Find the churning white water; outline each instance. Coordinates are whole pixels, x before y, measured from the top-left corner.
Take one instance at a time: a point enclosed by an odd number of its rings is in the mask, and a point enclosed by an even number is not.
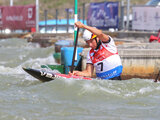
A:
[[[23,39],[8,39],[4,40],[0,40],[0,120],[99,120],[158,120],[160,112],[160,83],[154,83],[153,80],[141,79],[132,79],[124,81],[104,81],[97,80],[89,81],[85,80],[63,79],[57,79],[50,82],[43,83],[32,77],[28,74],[23,71],[22,67],[40,68],[41,65],[50,64],[57,64],[53,57],[54,47],[42,48],[35,44],[29,43]]]

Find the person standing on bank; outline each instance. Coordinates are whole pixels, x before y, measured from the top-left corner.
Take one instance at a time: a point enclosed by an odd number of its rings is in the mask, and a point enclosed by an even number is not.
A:
[[[74,75],[81,76],[92,77],[94,68],[95,66],[96,74],[97,78],[113,80],[121,80],[121,76],[122,70],[123,69],[120,57],[118,54],[118,52],[115,44],[113,39],[108,35],[105,34],[100,30],[96,28],[89,26],[85,25],[79,21],[75,23],[76,27],[80,28],[84,28],[85,30],[83,34],[83,37],[86,42],[91,48],[91,49],[88,54],[87,57],[86,69],[82,71],[73,71],[73,73],[71,73],[69,72],[70,75]]]

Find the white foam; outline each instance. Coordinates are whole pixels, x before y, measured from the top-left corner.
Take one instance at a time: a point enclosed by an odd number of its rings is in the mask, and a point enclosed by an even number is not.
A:
[[[27,67],[36,68],[40,68],[40,66],[44,64],[44,65],[47,64],[56,64],[56,63],[53,57],[51,56],[53,55],[49,55],[47,58],[43,58],[29,59],[18,66],[13,68],[12,67],[8,67],[1,65],[0,68],[0,74],[24,74],[25,73],[22,69],[22,67]]]
[[[120,94],[120,92],[113,89],[108,88],[104,87],[103,87],[98,88],[102,91],[103,91],[110,94],[116,94],[116,95]]]
[[[140,94],[144,94],[144,93],[153,91],[154,90],[150,87],[145,87],[147,88],[141,88],[139,91]]]
[[[90,91],[91,92],[95,91],[97,87],[91,83],[87,83],[83,85],[83,89],[86,91]]]
[[[75,84],[76,80],[75,80],[71,78],[67,79],[69,78],[64,78],[65,83],[70,86]]]

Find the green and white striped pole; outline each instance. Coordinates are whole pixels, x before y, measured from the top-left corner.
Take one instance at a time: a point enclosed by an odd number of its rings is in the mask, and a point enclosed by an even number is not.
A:
[[[77,22],[78,20],[78,13],[77,15],[78,11],[78,0],[75,0],[75,8],[74,13],[75,11],[74,18],[74,22]],[[76,42],[76,38],[77,32],[77,28],[74,24],[74,45]],[[77,51],[76,49],[75,61],[77,61]]]
[[[74,66],[74,62],[77,61],[77,48],[78,36],[79,28],[77,28],[74,24],[74,48],[72,62],[71,69],[70,70],[72,74],[73,72]],[[77,22],[77,16],[78,18],[77,13],[77,1],[79,0],[75,0],[75,13],[74,17],[75,21],[73,22]]]

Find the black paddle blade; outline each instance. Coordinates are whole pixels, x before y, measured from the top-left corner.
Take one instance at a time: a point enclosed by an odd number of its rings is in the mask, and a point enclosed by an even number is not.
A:
[[[54,74],[49,72],[35,69],[29,68],[23,68],[23,70],[32,76],[43,82],[48,82],[52,80],[54,80],[55,76]]]
[[[160,80],[158,80],[160,76],[160,69],[159,72],[154,81],[154,82],[158,82]]]

